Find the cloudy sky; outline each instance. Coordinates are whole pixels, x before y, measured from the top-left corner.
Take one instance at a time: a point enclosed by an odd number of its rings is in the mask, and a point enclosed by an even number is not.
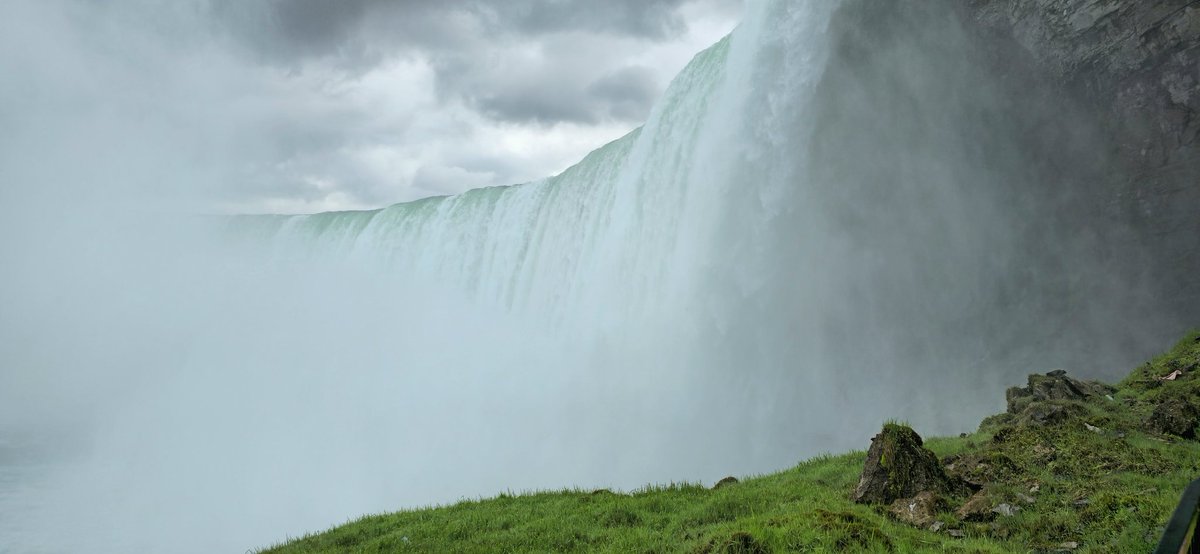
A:
[[[0,24],[0,119],[9,130],[0,138],[5,188],[38,188],[44,200],[56,202],[125,196],[165,201],[202,211],[290,213],[374,207],[483,186],[513,184],[557,173],[593,149],[639,125],[669,81],[694,54],[731,30],[740,15],[742,0],[129,0],[118,2],[80,0],[14,0]]]

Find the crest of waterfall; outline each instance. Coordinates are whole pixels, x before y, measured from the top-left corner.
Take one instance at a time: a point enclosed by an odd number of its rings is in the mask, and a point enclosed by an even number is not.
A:
[[[750,2],[742,24],[729,36],[699,54],[673,81],[643,126],[592,153],[560,175],[521,185],[474,190],[455,196],[421,200],[372,211],[239,219],[238,233],[264,239],[276,259],[355,260],[402,280],[458,290],[479,304],[519,320],[529,339],[549,336],[566,354],[557,368],[575,387],[595,391],[595,397],[574,403],[577,437],[603,436],[614,421],[649,425],[636,449],[657,452],[665,460],[694,447],[695,467],[717,474],[725,461],[711,455],[712,448],[743,447],[754,468],[765,470],[832,445],[811,438],[836,434],[832,427],[796,434],[782,442],[757,443],[763,432],[750,429],[766,420],[787,421],[800,415],[794,407],[775,414],[754,381],[769,377],[768,365],[784,363],[799,373],[808,370],[740,334],[742,302],[763,292],[775,264],[768,235],[787,210],[788,192],[808,162],[803,140],[782,126],[805,123],[826,60],[828,22],[837,2]],[[821,370],[814,368],[799,385],[820,390]],[[689,438],[687,447],[658,439],[665,434]],[[771,175],[762,164],[784,165],[784,171]],[[646,395],[663,395],[662,406],[655,407]]]
[[[755,3],[736,32],[696,56],[672,83],[644,126],[597,150],[557,176],[521,185],[473,190],[456,196],[425,199],[373,211],[254,217],[239,226],[270,240],[277,256],[354,257],[397,273],[452,283],[475,300],[518,313],[529,313],[554,328],[564,323],[576,333],[627,328],[636,321],[679,322],[678,314],[702,304],[704,272],[714,269],[715,243],[730,197],[747,193],[760,199],[764,216],[777,209],[779,182],[746,182],[738,167],[785,139],[770,121],[780,112],[803,106],[821,70],[824,28],[833,4],[817,6]],[[748,106],[750,88],[782,69],[789,80],[765,106]],[[775,144],[754,144],[758,134]],[[784,56],[784,50],[805,54]]]

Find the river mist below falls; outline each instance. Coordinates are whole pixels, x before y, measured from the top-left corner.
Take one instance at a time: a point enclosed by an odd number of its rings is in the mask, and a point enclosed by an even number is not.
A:
[[[0,434],[0,519],[21,532],[0,533],[0,551],[240,551],[337,524],[357,515],[518,491],[563,487],[620,488],[775,471],[822,452],[862,448],[886,418],[905,419],[923,434],[957,433],[1002,408],[1002,391],[1031,372],[1060,367],[1091,378],[1114,378],[1179,337],[1189,323],[1122,220],[1105,217],[1102,198],[1116,169],[1104,119],[1029,69],[1018,48],[975,36],[958,10],[932,1],[921,7],[775,0],[751,2],[734,34],[703,52],[678,76],[643,126],[545,181],[390,206],[382,210],[295,216],[177,216],[59,204],[55,195],[15,197],[2,209],[7,270],[0,277]],[[7,177],[37,179],[12,154]]]

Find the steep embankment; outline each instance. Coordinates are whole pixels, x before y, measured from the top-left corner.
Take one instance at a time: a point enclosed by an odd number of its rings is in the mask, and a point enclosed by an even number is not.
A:
[[[1074,380],[1057,372],[1030,376],[1029,387],[1009,389],[1009,412],[986,419],[974,433],[925,441],[954,485],[942,493],[929,514],[902,514],[892,498],[864,498],[877,503],[856,503],[852,498],[867,456],[864,452],[814,458],[777,474],[721,483],[711,489],[694,483],[654,486],[624,494],[605,490],[504,494],[492,499],[370,517],[263,551],[277,553],[326,552],[677,552],[902,551],[1007,552],[1020,551],[1143,552],[1155,545],[1183,487],[1200,473],[1200,444],[1195,439],[1200,417],[1200,333],[1193,333],[1166,354],[1139,367],[1115,387]],[[889,423],[878,440],[906,430]]]

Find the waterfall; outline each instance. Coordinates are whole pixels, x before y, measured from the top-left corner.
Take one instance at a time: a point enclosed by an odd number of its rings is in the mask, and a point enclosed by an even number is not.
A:
[[[268,259],[327,263],[350,260],[413,286],[460,292],[482,310],[498,310],[506,320],[519,319],[526,339],[552,341],[565,356],[555,361],[557,376],[586,391],[570,408],[579,426],[562,434],[566,443],[611,433],[610,427],[645,425],[635,449],[654,451],[654,467],[676,467],[685,454],[693,477],[716,478],[737,458],[742,471],[767,471],[821,451],[856,443],[829,439],[840,434],[834,426],[811,428],[764,440],[780,422],[791,427],[798,418],[818,417],[825,404],[778,406],[774,396],[761,394],[771,375],[787,370],[802,378],[785,384],[817,391],[826,384],[825,369],[779,358],[786,353],[741,337],[741,304],[762,291],[775,264],[765,237],[786,211],[787,191],[807,164],[804,142],[782,126],[806,121],[829,48],[828,23],[837,3],[754,2],[734,33],[697,55],[674,80],[643,126],[595,151],[557,176],[521,185],[474,190],[455,196],[426,199],[371,211],[289,216],[254,216],[236,219],[235,235],[259,240]],[[786,171],[772,176],[761,167],[788,151]],[[645,394],[663,396],[663,407],[649,406]],[[631,445],[606,437],[600,444],[620,449]],[[646,463],[606,459],[608,468]],[[530,373],[528,364],[501,370]]]
[[[82,461],[50,476],[19,550],[234,551],[319,529],[357,515],[517,491],[568,487],[632,489],[647,484],[777,471],[821,452],[863,448],[885,419],[906,419],[924,435],[964,431],[1003,407],[1003,391],[1031,372],[1063,367],[1087,377],[1114,377],[1180,331],[1152,317],[1160,303],[1117,225],[1097,215],[1089,186],[1110,175],[1101,120],[1032,73],[995,71],[997,56],[1022,57],[972,35],[953,1],[906,3],[765,0],[749,2],[744,20],[732,34],[701,53],[675,78],[643,126],[593,152],[561,174],[538,181],[404,203],[373,211],[209,218],[211,236],[135,233],[138,245],[102,250],[103,239],[60,243],[86,252],[63,266],[88,276],[85,287],[53,289],[54,307],[70,307],[69,323],[53,327],[71,348],[13,341],[7,348],[53,351],[44,365],[73,368],[61,373],[93,402],[89,452]],[[52,319],[21,295],[10,294],[14,312],[36,321]]]

